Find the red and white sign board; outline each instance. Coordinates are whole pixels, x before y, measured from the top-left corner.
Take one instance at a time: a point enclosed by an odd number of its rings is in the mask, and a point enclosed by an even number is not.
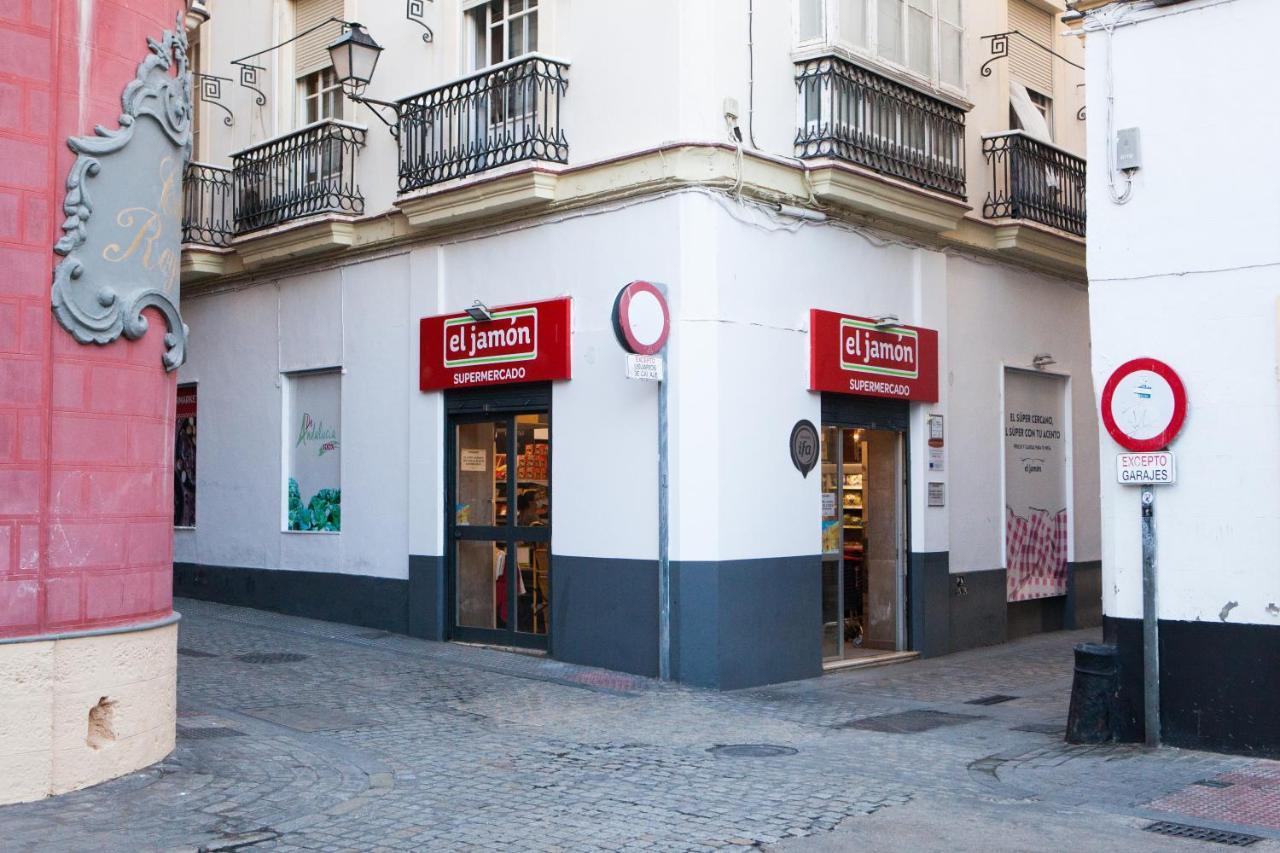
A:
[[[1124,448],[1135,453],[1145,453],[1166,448],[1181,429],[1187,411],[1187,399],[1184,386],[1175,371],[1165,363],[1152,358],[1139,358],[1125,363],[1115,370],[1104,387],[1101,403],[1101,415],[1105,427],[1114,440]]]
[[[615,301],[613,313],[613,321],[616,335],[620,343],[627,352],[643,356],[657,355],[664,347],[670,332],[670,311],[665,296],[655,284],[643,281],[634,281],[621,289]]]
[[[567,379],[571,378],[570,335],[571,299],[564,298],[493,308],[491,321],[476,321],[464,313],[426,317],[420,321],[420,389],[424,391]]]
[[[1122,485],[1170,485],[1176,483],[1176,464],[1174,454],[1169,450],[1143,453],[1125,453],[1117,454],[1117,482]]]
[[[872,319],[812,309],[810,323],[811,390],[929,402],[938,401],[938,336],[935,330],[903,325],[879,326]]]

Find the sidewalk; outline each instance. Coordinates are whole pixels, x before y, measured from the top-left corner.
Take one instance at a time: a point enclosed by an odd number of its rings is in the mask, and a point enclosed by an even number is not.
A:
[[[1280,763],[1139,746],[1072,747],[1061,742],[1071,679],[1071,646],[1096,632],[1059,633],[941,658],[732,693],[693,690],[521,654],[423,641],[352,627],[183,600],[180,645],[178,749],[162,763],[130,777],[42,803],[0,808],[0,848],[35,850],[696,849],[771,847],[778,849],[977,850],[1091,849],[1192,850],[1203,843],[1143,831],[1154,819],[1248,832],[1261,838],[1252,849],[1280,849]]]

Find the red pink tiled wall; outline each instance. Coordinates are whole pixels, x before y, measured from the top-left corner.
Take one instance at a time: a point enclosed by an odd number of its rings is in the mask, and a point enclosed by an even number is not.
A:
[[[174,28],[179,0],[0,0],[0,283],[0,637],[60,632],[160,617],[171,611],[173,377],[161,368],[163,320],[152,315],[150,332],[140,341],[119,340],[109,346],[79,345],[54,321],[50,308],[50,285],[66,174],[73,160],[65,138],[90,133],[94,124],[116,127],[121,92],[146,54],[146,38]],[[83,11],[90,11],[89,37],[82,49],[79,22]]]

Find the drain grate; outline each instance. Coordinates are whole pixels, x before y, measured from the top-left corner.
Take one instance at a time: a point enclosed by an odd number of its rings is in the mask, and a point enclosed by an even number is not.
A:
[[[1065,733],[1065,723],[1030,723],[1028,724],[1012,727],[1011,731],[1018,731],[1062,737]]]
[[[281,652],[272,652],[270,653],[249,653],[235,656],[236,660],[244,663],[261,664],[294,663],[306,660],[309,656],[304,654]]]
[[[719,757],[750,758],[764,758],[784,756],[797,754],[798,750],[792,747],[770,744],[724,744],[710,747],[707,751]]]
[[[1193,784],[1200,786],[1219,789],[1232,787],[1234,783],[1224,781],[1215,779],[1205,779],[1194,782]]]
[[[177,726],[177,733],[179,737],[190,739],[207,739],[245,736],[244,732],[229,728],[217,726],[209,727],[191,727]]]
[[[1260,837],[1243,833],[1213,829],[1165,821],[1161,821],[1148,824],[1143,830],[1168,836],[1243,847],[1249,846],[1260,840]]]
[[[218,657],[217,654],[184,647],[179,647],[177,653],[181,656],[200,658],[209,658]]]
[[[832,728],[844,729],[851,728],[887,733],[908,734],[919,733],[946,726],[957,725],[982,719],[980,716],[956,714],[930,710],[916,710],[864,718],[836,725]]]
[[[964,704],[986,706],[991,706],[1011,701],[1020,697],[1001,694],[992,695],[968,701]]]

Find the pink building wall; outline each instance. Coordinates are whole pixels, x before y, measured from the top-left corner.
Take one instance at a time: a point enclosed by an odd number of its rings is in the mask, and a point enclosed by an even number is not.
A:
[[[121,93],[147,52],[146,40],[176,26],[179,0],[0,0],[0,638],[62,633],[101,626],[148,622],[172,612],[172,451],[176,379],[162,367],[164,321],[149,312],[150,330],[140,341],[119,340],[105,346],[79,344],[54,320],[50,303],[54,243],[60,235],[65,178],[74,158],[65,141],[70,136],[91,134],[95,123],[116,128]]]

